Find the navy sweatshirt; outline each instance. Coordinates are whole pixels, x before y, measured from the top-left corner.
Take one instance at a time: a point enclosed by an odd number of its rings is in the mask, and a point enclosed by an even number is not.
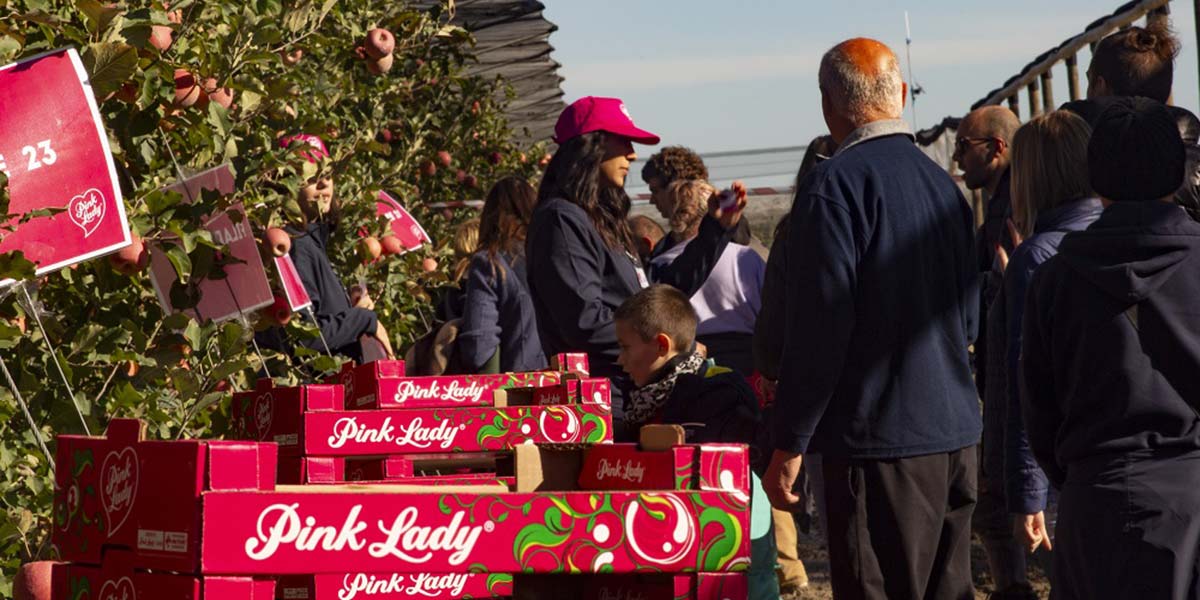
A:
[[[1055,254],[1068,232],[1084,230],[1099,217],[1103,209],[1099,200],[1094,198],[1065,203],[1038,216],[1032,236],[1022,242],[1013,252],[1003,279],[1003,290],[997,298],[1004,303],[1005,329],[1004,335],[1006,351],[1002,376],[1006,378],[1006,393],[1003,429],[1003,464],[1005,497],[1009,513],[1032,514],[1045,510],[1048,482],[1029,449],[1021,415],[1018,375],[1021,346],[1021,329],[1028,286],[1038,267]],[[996,448],[985,448],[990,453]]]
[[[637,273],[638,260],[623,250],[608,248],[584,209],[562,198],[552,198],[537,204],[527,234],[528,282],[543,350],[549,355],[566,352],[587,352],[592,375],[613,379],[613,422],[624,422],[624,393],[633,384],[616,363],[619,350],[616,338],[613,314],[625,300],[642,289]],[[731,233],[724,231],[716,220],[706,216],[700,227],[700,233],[675,262],[655,273],[655,281],[675,286],[689,296],[703,283],[730,239]]]
[[[523,255],[509,256],[502,253],[497,254],[498,269],[494,268],[487,251],[481,251],[472,255],[466,275],[465,306],[456,343],[458,356],[469,373],[477,373],[498,348],[500,372],[520,372],[544,369],[547,365],[546,357],[542,350],[537,330],[533,307],[526,283],[526,262]]]
[[[910,136],[894,133],[843,146],[835,156],[817,166],[798,189],[790,220],[787,263],[787,327],[776,413],[776,449],[799,453],[810,451],[845,458],[896,458],[952,451],[978,443],[982,421],[967,350],[977,330],[979,273],[975,255],[973,214],[951,177],[917,148]]]
[[[1058,252],[1035,273],[1026,300],[1021,361],[1021,403],[1031,450],[1053,484],[1060,487],[1068,477],[1072,464],[1089,459],[1103,459],[1145,449],[1186,450],[1200,448],[1200,271],[1200,227],[1177,205],[1154,201],[1137,203],[1121,202],[1109,206],[1087,230],[1066,235]]]
[[[373,311],[351,306],[345,289],[335,273],[326,253],[326,248],[333,226],[319,221],[309,225],[303,230],[288,227],[292,240],[292,247],[290,253],[304,287],[313,302],[312,308],[326,342],[334,353],[349,357],[355,360],[361,360],[361,348],[359,337],[364,334],[373,336],[376,332],[377,318]],[[306,339],[299,343],[314,349],[321,349],[321,340]]]

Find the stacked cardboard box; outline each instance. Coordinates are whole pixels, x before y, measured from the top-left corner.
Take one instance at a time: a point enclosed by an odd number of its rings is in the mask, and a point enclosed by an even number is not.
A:
[[[677,428],[645,432],[642,444],[612,444],[607,382],[570,373],[509,374],[505,380],[404,378],[402,366],[384,363],[345,370],[337,383],[284,388],[265,382],[234,400],[234,421],[246,441],[144,441],[139,421],[114,419],[105,437],[61,436],[58,445],[54,541],[65,564],[54,572],[56,598],[155,598],[261,600],[276,598],[319,600],[491,597],[568,598],[744,598],[749,560],[748,511],[749,471],[744,445],[685,445]],[[481,456],[510,470],[429,475],[429,466],[478,465]],[[411,390],[400,402],[395,393]]]

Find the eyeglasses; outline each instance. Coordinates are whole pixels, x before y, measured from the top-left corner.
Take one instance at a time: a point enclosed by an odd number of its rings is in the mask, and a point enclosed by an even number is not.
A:
[[[954,145],[954,151],[956,155],[960,154],[965,150],[967,145],[976,143],[993,141],[996,138],[988,137],[965,137],[961,138],[956,138]]]

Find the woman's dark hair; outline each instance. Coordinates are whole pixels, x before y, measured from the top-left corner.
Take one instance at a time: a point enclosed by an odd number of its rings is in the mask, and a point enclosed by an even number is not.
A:
[[[516,176],[507,176],[496,182],[489,191],[484,203],[480,217],[478,250],[487,252],[494,272],[503,280],[505,274],[504,270],[499,268],[497,256],[502,253],[512,256],[520,254],[523,250],[527,230],[536,201],[536,192],[526,180]]]
[[[608,248],[623,250],[636,257],[637,253],[628,227],[627,218],[631,203],[624,189],[601,185],[600,165],[606,157],[609,133],[601,131],[596,131],[574,137],[561,144],[549,163],[538,191],[537,200],[539,204],[555,198],[562,198],[581,207],[587,214]]]

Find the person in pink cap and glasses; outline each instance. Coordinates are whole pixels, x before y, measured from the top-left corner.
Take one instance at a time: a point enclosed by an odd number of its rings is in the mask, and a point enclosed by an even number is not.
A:
[[[340,210],[334,191],[334,181],[331,173],[324,171],[296,192],[298,203],[304,216],[304,222],[290,224],[285,228],[293,240],[290,254],[303,284],[313,303],[313,310],[325,341],[333,353],[361,362],[363,358],[362,343],[377,340],[389,358],[393,352],[388,334],[375,313],[373,300],[363,291],[349,295],[330,263],[327,250],[333,232],[337,227]],[[293,148],[302,159],[315,163],[330,156],[321,138],[307,133],[282,138],[278,141],[281,148]],[[268,347],[285,350],[287,345],[278,331],[272,331],[258,340]],[[320,351],[320,340],[302,340],[301,344]]]
[[[624,423],[624,400],[632,383],[616,363],[619,350],[612,313],[627,299],[649,284],[626,220],[631,202],[623,187],[632,162],[637,159],[632,143],[656,145],[660,137],[635,126],[622,100],[590,96],[579,99],[564,110],[556,123],[554,140],[559,146],[545,171],[527,238],[528,281],[543,349],[549,354],[586,351],[593,375],[612,379],[614,441],[633,441],[638,433]],[[739,185],[734,202],[722,208],[714,196],[697,238],[669,268],[655,272],[655,282],[670,284],[689,296],[701,286],[728,243],[745,203],[745,188]]]

